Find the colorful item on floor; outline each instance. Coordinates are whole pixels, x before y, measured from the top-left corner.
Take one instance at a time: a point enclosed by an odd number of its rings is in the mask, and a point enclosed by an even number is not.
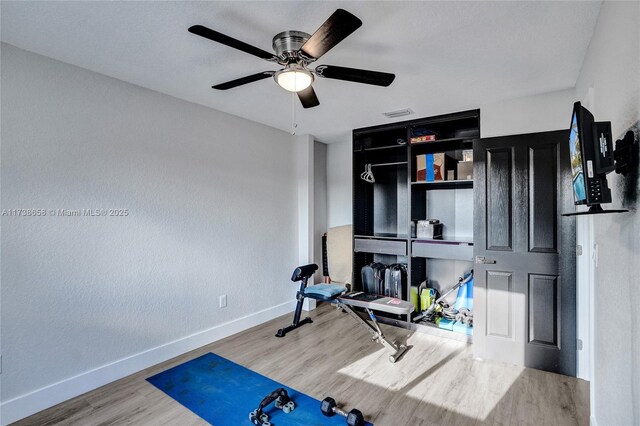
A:
[[[473,312],[473,277],[467,283],[461,286],[458,290],[456,301],[454,307],[458,312],[461,308],[465,308]]]

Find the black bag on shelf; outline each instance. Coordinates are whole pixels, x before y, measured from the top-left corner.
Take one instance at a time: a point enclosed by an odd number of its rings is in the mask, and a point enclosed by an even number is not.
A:
[[[384,283],[386,267],[384,264],[375,262],[362,267],[361,271],[363,290],[364,292],[372,294],[383,294],[384,288]]]
[[[392,264],[385,269],[385,290],[384,295],[390,297],[402,299],[404,290],[406,288],[407,278],[407,272],[406,265],[402,264]]]

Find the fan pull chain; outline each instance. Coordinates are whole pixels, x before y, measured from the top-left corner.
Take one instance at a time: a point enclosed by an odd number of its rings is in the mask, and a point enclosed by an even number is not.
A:
[[[296,130],[298,125],[296,121],[296,112],[295,105],[296,99],[295,101],[296,96],[296,92],[292,92],[291,94],[291,98],[292,102],[291,103],[292,119],[292,123],[291,134],[294,135],[296,134]]]

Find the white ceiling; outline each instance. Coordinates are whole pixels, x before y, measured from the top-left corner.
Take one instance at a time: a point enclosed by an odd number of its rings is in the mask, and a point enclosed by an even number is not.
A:
[[[349,140],[350,129],[391,122],[380,113],[410,107],[418,117],[469,109],[500,100],[574,87],[596,22],[601,2],[377,2],[309,1],[273,2],[207,1],[193,2],[47,1],[41,2],[1,1],[1,40],[9,44],[148,88],[291,132],[294,114],[299,134],[311,134],[326,143]],[[363,26],[315,63],[361,68],[396,73],[396,81],[387,88],[319,78],[314,84],[321,106],[303,110],[297,99],[268,79],[226,91],[211,90],[212,85],[262,71],[277,69],[277,65],[191,34],[186,29],[192,25],[201,24],[270,52],[272,36],[284,30],[298,30],[312,33],[340,6],[363,20]]]

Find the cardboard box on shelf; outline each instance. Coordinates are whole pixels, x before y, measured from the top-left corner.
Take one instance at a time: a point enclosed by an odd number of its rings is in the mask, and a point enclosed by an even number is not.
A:
[[[427,181],[441,181],[445,180],[446,173],[445,166],[445,153],[434,153],[433,156],[433,172],[432,177],[433,178],[429,179],[429,175],[427,175]]]
[[[424,154],[416,156],[416,182],[431,182],[444,180],[444,153],[435,153],[433,154]]]
[[[425,182],[426,180],[427,154],[422,154],[424,155],[417,155],[416,158],[416,179],[415,177],[416,182]]]
[[[462,161],[457,163],[457,174],[459,180],[473,180],[473,161]]]
[[[456,171],[456,160],[452,158],[444,153],[433,153],[429,154],[416,155],[416,182],[434,182],[448,180],[452,180],[448,176],[447,171]],[[455,180],[455,172],[453,178]]]

